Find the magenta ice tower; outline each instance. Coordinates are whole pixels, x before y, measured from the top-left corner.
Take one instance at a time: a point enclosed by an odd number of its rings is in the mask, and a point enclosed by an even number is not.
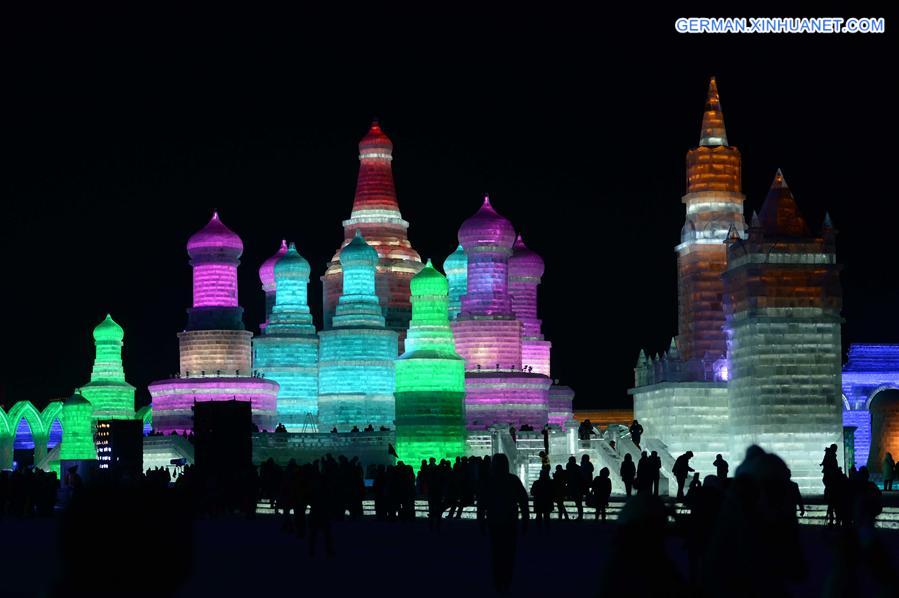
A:
[[[179,333],[180,371],[176,377],[151,383],[149,389],[152,399],[154,430],[164,433],[189,431],[193,428],[192,407],[197,402],[236,400],[251,402],[254,424],[262,430],[273,430],[276,424],[276,400],[279,386],[276,382],[259,377],[252,369],[251,350],[252,333],[246,330],[243,321],[243,311],[238,302],[237,269],[244,248],[240,237],[224,225],[216,212],[208,224],[189,239],[187,247],[193,272],[193,306],[188,311],[187,329]]]
[[[516,238],[512,224],[494,210],[486,196],[481,208],[460,227],[458,237],[467,258],[467,291],[460,299],[460,312],[453,324],[456,350],[466,361],[466,424],[469,429],[482,429],[496,424],[517,426],[525,424],[541,428],[548,421],[548,393],[551,381],[547,375],[525,370],[522,358],[522,322],[516,317],[509,288],[509,264]]]

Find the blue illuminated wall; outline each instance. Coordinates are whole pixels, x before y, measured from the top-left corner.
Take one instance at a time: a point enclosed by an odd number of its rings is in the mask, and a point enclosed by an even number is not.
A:
[[[869,409],[870,401],[879,391],[889,389],[899,389],[899,345],[875,344],[851,344],[849,352],[848,361],[843,368],[842,377],[842,386],[844,398],[843,407],[843,426],[856,426],[855,439],[855,460],[857,467],[866,464],[870,448],[871,436],[871,419]]]

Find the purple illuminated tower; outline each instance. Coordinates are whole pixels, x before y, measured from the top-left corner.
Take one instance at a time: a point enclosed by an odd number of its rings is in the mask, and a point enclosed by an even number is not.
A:
[[[275,265],[278,261],[288,250],[286,239],[283,239],[277,252],[263,262],[258,271],[259,276],[262,288],[265,298],[265,321],[260,324],[260,331],[264,333],[275,304],[276,290],[276,284],[274,271]]]
[[[149,387],[152,399],[154,429],[164,433],[175,431],[183,432],[192,429],[192,407],[195,402],[230,400],[243,400],[251,403],[254,422],[260,429],[272,430],[276,423],[276,401],[278,386],[276,382],[259,377],[252,371],[251,354],[252,333],[244,329],[243,311],[238,302],[237,269],[243,246],[241,238],[224,225],[216,212],[207,225],[188,240],[187,248],[193,270],[193,307],[188,310],[188,324],[186,330],[178,334],[180,353],[180,372],[177,377],[152,383]]]
[[[458,236],[468,261],[467,292],[461,298],[461,311],[453,323],[456,351],[466,360],[466,424],[469,429],[482,429],[494,424],[504,424],[542,426],[547,423],[548,393],[551,381],[547,375],[522,371],[522,322],[516,318],[509,290],[509,263],[516,237],[514,229],[509,221],[495,211],[485,195],[483,206],[461,225]]]
[[[550,355],[551,343],[545,340],[541,330],[541,322],[537,314],[537,288],[544,272],[544,262],[538,254],[527,248],[519,234],[513,247],[513,252],[509,262],[509,291],[511,295],[512,307],[515,317],[522,323],[522,366],[530,371],[550,376]]]

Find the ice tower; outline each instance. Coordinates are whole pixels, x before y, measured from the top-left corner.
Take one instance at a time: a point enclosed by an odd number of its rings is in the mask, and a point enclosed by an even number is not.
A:
[[[726,249],[723,242],[732,227],[741,236],[745,228],[743,213],[744,196],[741,191],[741,157],[738,149],[728,144],[716,81],[713,77],[709,85],[699,145],[687,152],[687,191],[682,200],[686,207],[686,220],[681,233],[681,243],[676,247],[678,268],[678,349],[682,360],[689,363],[693,378],[703,379],[713,372],[714,363],[725,356],[724,312],[722,306],[723,284],[721,276],[726,266]]]
[[[394,400],[395,374],[394,362],[397,356],[397,333],[385,326],[385,319],[376,294],[376,270],[380,256],[357,229],[352,240],[340,251],[339,258],[342,281],[342,291],[332,321],[332,328],[320,332],[319,391],[319,429],[325,431],[335,428],[346,433],[355,425],[360,429],[370,424],[376,427],[385,426],[393,430],[395,417],[395,404]]]
[[[192,407],[195,402],[238,400],[251,402],[254,423],[262,430],[273,430],[276,424],[276,398],[279,384],[258,376],[252,369],[251,350],[252,333],[244,329],[243,311],[238,302],[237,270],[243,247],[240,237],[226,227],[216,212],[207,225],[190,238],[187,245],[193,273],[193,307],[188,310],[188,324],[186,330],[178,334],[180,355],[180,371],[177,377],[152,383],[149,387],[152,399],[154,429],[164,433],[175,431],[184,432],[192,429]]]
[[[509,263],[516,237],[512,224],[496,212],[485,195],[482,207],[460,227],[458,237],[467,257],[468,266],[466,294],[461,297],[460,313],[452,324],[457,352],[465,359],[466,375],[466,424],[469,429],[483,429],[494,424],[530,425],[540,427],[547,423],[549,379],[546,375],[522,371],[522,324],[515,316],[509,291]]]
[[[406,349],[396,362],[396,448],[400,459],[415,465],[430,457],[452,459],[465,453],[464,401],[465,391],[465,361],[456,353],[448,316],[448,280],[434,268],[429,260],[426,265],[411,281],[412,318],[406,341]]]
[[[274,302],[263,335],[253,340],[253,361],[255,369],[279,384],[277,403],[278,420],[290,431],[301,431],[307,421],[307,416],[314,418],[318,410],[318,355],[319,343],[307,300],[307,291],[311,269],[309,263],[298,253],[294,244],[290,244],[272,266],[272,275]]]
[[[63,432],[59,455],[59,461],[66,461],[95,460],[97,456],[94,441],[94,418],[92,414],[93,408],[89,401],[77,392],[64,401],[62,408],[62,422]]]
[[[544,262],[538,254],[527,248],[521,236],[518,234],[509,263],[509,291],[511,295],[512,308],[515,316],[522,324],[522,366],[530,370],[550,377],[550,355],[551,343],[545,340],[541,330],[541,322],[537,314],[537,288],[544,272]]]
[[[264,331],[272,312],[275,302],[276,287],[275,283],[274,268],[279,259],[286,253],[288,248],[286,240],[282,240],[279,249],[271,256],[263,262],[258,271],[261,284],[265,299],[265,321],[260,325],[260,329]]]
[[[681,201],[685,204],[686,219],[681,231],[681,243],[676,246],[678,275],[678,336],[670,342],[667,352],[651,360],[642,350],[635,366],[635,388],[628,392],[634,396],[634,415],[644,426],[646,438],[661,439],[675,456],[689,450],[694,452],[697,462],[712,461],[719,452],[727,457],[730,446],[728,432],[726,337],[724,331],[723,281],[721,277],[727,263],[725,240],[730,232],[740,237],[744,234],[743,205],[744,197],[741,191],[741,157],[738,149],[728,144],[716,81],[713,77],[709,84],[698,146],[688,150],[686,158],[687,190]]]
[[[135,388],[126,382],[122,363],[123,329],[107,314],[106,318],[94,328],[93,335],[95,346],[95,359],[90,382],[82,388],[82,394],[92,405],[94,419],[133,419],[135,415],[134,410],[134,398]]]
[[[819,463],[825,447],[835,443],[842,448],[841,335],[841,289],[835,251],[835,235],[828,218],[820,236],[812,236],[779,169],[758,215],[752,217],[747,240],[734,235],[727,241],[728,267],[724,275],[729,353],[729,405],[732,455],[741,458],[747,446],[754,443],[782,457],[791,469],[793,478],[804,491],[823,491]]]
[[[343,221],[344,241],[329,264],[323,278],[323,302],[324,330],[331,329],[338,301],[342,291],[341,263],[339,257],[341,249],[351,242],[356,232],[360,231],[369,245],[377,251],[378,255],[375,289],[386,320],[386,327],[400,334],[400,348],[411,315],[409,281],[422,267],[420,258],[407,239],[408,222],[403,219],[398,206],[391,164],[393,145],[376,120],[358,145],[360,166],[352,211],[349,219]]]
[[[460,244],[457,249],[445,259],[443,266],[444,271],[448,280],[449,314],[450,319],[453,320],[458,316],[461,305],[461,298],[467,291],[467,274],[468,262],[464,250]]]

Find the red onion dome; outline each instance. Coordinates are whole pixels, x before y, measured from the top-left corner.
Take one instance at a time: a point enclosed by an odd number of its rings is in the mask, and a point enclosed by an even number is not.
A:
[[[510,221],[496,212],[490,203],[489,197],[485,195],[483,204],[475,214],[464,221],[458,232],[458,240],[465,249],[478,246],[496,246],[510,249],[515,241],[515,231]]]
[[[374,119],[368,132],[359,143],[360,158],[364,159],[368,157],[377,158],[388,158],[392,155],[393,145],[389,137],[383,132],[377,119]]]
[[[243,244],[239,236],[222,223],[216,211],[209,223],[189,238],[187,245],[188,254],[193,258],[200,256],[213,256],[237,259],[243,253]]]
[[[519,234],[513,246],[513,253],[509,261],[509,275],[514,276],[541,278],[544,272],[544,261],[538,254],[527,247],[524,243],[521,235]]]

